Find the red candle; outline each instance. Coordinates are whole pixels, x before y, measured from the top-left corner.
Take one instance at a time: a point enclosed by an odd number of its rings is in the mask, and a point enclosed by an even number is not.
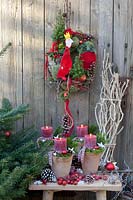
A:
[[[96,135],[88,134],[90,135],[85,135],[85,141],[84,139],[85,145],[85,147],[91,149],[93,149],[96,145]]]
[[[52,138],[53,136],[53,127],[49,126],[43,126],[45,127],[41,127],[41,129],[42,137],[47,138]]]
[[[54,141],[54,147],[55,151],[59,153],[66,152],[67,150],[67,139],[65,138],[55,138]]]
[[[81,125],[76,127],[77,130],[76,131],[78,137],[83,137],[88,134],[88,126],[81,124]]]

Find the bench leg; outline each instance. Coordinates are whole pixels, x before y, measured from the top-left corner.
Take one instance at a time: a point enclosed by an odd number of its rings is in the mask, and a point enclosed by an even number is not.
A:
[[[106,200],[106,191],[97,191],[96,194],[96,199],[99,200]]]
[[[53,196],[54,192],[52,191],[43,191],[43,199],[41,200],[53,200]]]

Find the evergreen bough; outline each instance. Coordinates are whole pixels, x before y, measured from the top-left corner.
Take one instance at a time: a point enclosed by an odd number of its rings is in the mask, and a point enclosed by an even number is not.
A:
[[[48,162],[47,153],[50,147],[50,140],[42,144],[38,150],[36,142],[38,136],[38,132],[33,127],[20,131],[15,134],[11,134],[10,137],[6,137],[4,130],[7,130],[6,126],[8,126],[12,123],[18,119],[23,116],[23,114],[29,110],[29,107],[25,105],[17,106],[19,107],[12,109],[11,105],[7,99],[3,99],[2,107],[0,110],[0,200],[17,200],[25,196],[28,190],[28,187],[31,182],[39,178],[41,170],[46,166]]]

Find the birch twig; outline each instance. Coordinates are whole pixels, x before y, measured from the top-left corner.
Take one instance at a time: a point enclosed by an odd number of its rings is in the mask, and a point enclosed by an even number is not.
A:
[[[103,152],[102,159],[105,163],[108,160],[112,160],[113,158],[113,154],[115,147],[117,136],[123,129],[123,127],[120,127],[120,124],[123,119],[124,115],[124,114],[121,107],[122,98],[128,86],[129,82],[129,80],[128,80],[123,83],[122,84],[119,80],[119,74],[112,71],[112,63],[110,63],[109,58],[109,54],[104,51],[103,67],[102,72],[102,86],[100,95],[100,99],[95,108],[95,116],[97,124],[98,124],[99,130],[102,134],[106,135],[106,139],[110,140],[109,141],[109,144],[105,147],[105,151]]]

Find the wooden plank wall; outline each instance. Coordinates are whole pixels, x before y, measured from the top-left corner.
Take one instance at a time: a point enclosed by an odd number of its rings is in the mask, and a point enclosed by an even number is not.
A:
[[[12,42],[12,46],[6,53],[3,57],[0,57],[0,101],[4,97],[9,98],[14,106],[18,105],[22,103],[29,104],[31,108],[31,112],[25,117],[24,124],[25,127],[29,126],[34,125],[38,128],[44,123],[44,75],[43,71],[44,67],[44,1],[42,0],[30,1],[32,0],[25,0],[19,1],[15,0],[1,0],[0,3],[0,49],[2,49],[8,42]]]
[[[60,124],[63,113],[63,102],[58,99],[56,94],[56,90],[51,87],[46,81],[44,84],[44,49],[47,51],[50,47],[52,41],[50,36],[54,26],[56,15],[59,9],[63,10],[64,6],[65,0],[20,0],[0,0],[0,50],[9,42],[12,42],[12,46],[0,60],[0,102],[4,96],[10,99],[14,106],[22,103],[26,103],[30,104],[31,110],[30,114],[24,119],[24,126],[26,127],[33,124],[39,129],[44,123],[51,125],[55,128]],[[97,40],[97,58],[96,77],[88,92],[83,93],[83,92],[72,96],[70,106],[74,117],[75,125],[83,123],[95,123],[94,109],[99,97],[101,82],[101,75],[103,52],[104,48],[106,48],[110,54],[110,58],[118,67],[121,77],[127,77],[131,78],[131,67],[133,67],[133,0],[71,0],[71,6],[72,16],[71,27],[75,30],[80,29],[84,32],[93,34]],[[133,151],[131,151],[133,143],[133,138],[132,134],[133,126],[133,82],[130,78],[130,85],[125,100],[125,117],[123,122],[125,127],[123,133],[119,136],[116,157],[122,166],[124,158],[131,168],[133,168]],[[45,41],[45,49],[44,46],[44,39]]]

